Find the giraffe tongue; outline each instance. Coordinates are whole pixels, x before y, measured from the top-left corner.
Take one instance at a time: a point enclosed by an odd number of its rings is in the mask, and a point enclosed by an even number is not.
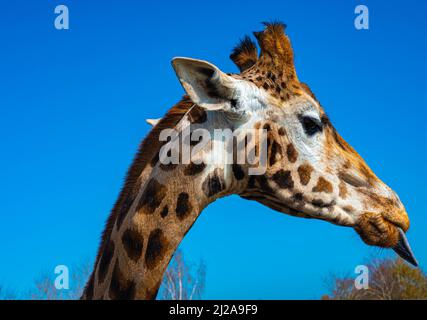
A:
[[[400,236],[399,240],[397,244],[393,249],[400,257],[413,265],[413,266],[418,267],[418,263],[411,249],[405,234],[401,228],[399,228],[398,227]]]

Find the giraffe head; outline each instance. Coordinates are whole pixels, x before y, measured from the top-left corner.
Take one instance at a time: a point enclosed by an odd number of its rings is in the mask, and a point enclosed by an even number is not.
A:
[[[254,33],[262,53],[258,56],[256,45],[248,37],[235,49],[231,57],[240,69],[241,74],[226,74],[209,62],[185,58],[174,58],[173,65],[182,85],[194,103],[214,113],[221,114],[231,129],[265,129],[267,133],[267,167],[264,175],[247,175],[250,165],[234,165],[228,172],[234,172],[234,179],[242,180],[238,192],[242,197],[257,201],[279,211],[300,217],[322,219],[338,225],[353,227],[365,243],[379,247],[392,248],[402,257],[413,264],[417,264],[404,234],[409,229],[409,221],[405,208],[395,193],[373,173],[367,164],[351,146],[337,133],[325,112],[307,85],[299,81],[294,67],[293,50],[282,23],[267,24],[264,31]]]

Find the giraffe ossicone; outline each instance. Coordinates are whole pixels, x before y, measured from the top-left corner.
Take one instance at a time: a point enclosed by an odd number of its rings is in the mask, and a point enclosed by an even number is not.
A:
[[[237,74],[227,74],[211,63],[196,59],[180,58],[173,59],[173,66],[187,95],[158,121],[144,140],[128,172],[125,184],[106,224],[94,269],[83,294],[82,299],[155,299],[165,270],[174,252],[203,209],[220,197],[236,194],[245,199],[257,201],[275,210],[298,217],[321,219],[337,225],[353,228],[368,245],[394,249],[400,256],[412,264],[417,265],[405,235],[409,227],[409,220],[405,208],[396,194],[376,176],[361,157],[336,131],[319,102],[306,84],[299,81],[295,70],[292,47],[282,23],[267,24],[262,32],[255,33],[260,49],[259,56],[256,44],[247,37],[235,48],[231,56],[241,72]],[[207,161],[213,151],[211,143],[199,144],[198,129],[212,133],[217,129],[246,130],[266,130],[266,171],[259,175],[249,174],[253,164],[232,162],[215,163]],[[163,130],[172,129],[180,136],[187,128],[197,138],[188,140],[188,145],[198,161],[187,163],[161,163],[159,152],[168,143],[159,139]],[[253,153],[260,154],[259,138],[249,135],[239,143],[254,142]],[[224,149],[231,148],[229,143],[219,141]]]

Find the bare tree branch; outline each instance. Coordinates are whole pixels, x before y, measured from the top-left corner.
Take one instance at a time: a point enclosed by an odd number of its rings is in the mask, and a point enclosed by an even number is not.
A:
[[[202,261],[194,272],[194,267],[186,263],[182,251],[177,251],[173,257],[165,273],[160,290],[162,299],[167,300],[186,300],[201,299],[204,290],[205,276],[205,267]]]

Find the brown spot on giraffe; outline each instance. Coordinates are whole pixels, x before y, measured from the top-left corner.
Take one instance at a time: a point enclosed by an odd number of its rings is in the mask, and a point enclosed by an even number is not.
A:
[[[341,181],[339,184],[339,195],[342,199],[346,199],[348,194],[348,191],[345,183]]]
[[[138,262],[140,258],[142,255],[144,239],[143,235],[133,228],[132,228],[125,230],[122,236],[122,243],[125,250],[129,258],[133,260],[134,262]]]
[[[224,179],[220,176],[219,170],[216,170],[206,178],[202,184],[202,189],[204,193],[207,197],[212,197],[216,195],[225,189],[225,183]]]
[[[169,211],[168,207],[166,204],[160,213],[161,217],[164,218],[168,215]]]
[[[311,177],[311,174],[313,171],[314,170],[312,166],[308,164],[304,164],[300,166],[299,165],[298,171],[297,169],[299,175],[300,181],[303,186],[307,185],[310,181]]]
[[[171,163],[167,164],[160,163],[159,168],[164,171],[172,171],[176,169],[178,165],[176,164]]]
[[[166,194],[166,187],[153,178],[148,183],[143,193],[139,202],[136,210],[139,211],[144,208],[144,213],[148,214],[152,214],[157,208],[160,205]]]
[[[178,197],[175,211],[177,216],[179,220],[182,220],[186,218],[191,211],[192,210],[192,206],[189,200],[189,194],[185,192],[181,192]]]
[[[286,129],[282,127],[280,127],[278,131],[278,134],[281,136],[285,136],[286,134]]]
[[[292,179],[291,172],[288,170],[279,170],[273,175],[273,179],[277,184],[280,188],[287,189],[291,189],[294,187],[294,183]]]
[[[271,146],[269,156],[269,165],[272,166],[279,160],[280,160],[282,152],[282,148],[281,148],[280,144],[275,141],[274,140],[271,144]]]
[[[202,162],[203,163],[198,164],[192,163],[188,164],[184,170],[184,174],[187,176],[191,176],[196,175],[202,172],[206,168],[206,164]]]
[[[237,180],[242,180],[245,176],[245,174],[241,165],[237,164],[233,164],[232,167],[233,172],[234,176]]]
[[[120,269],[119,262],[117,258],[114,267],[111,279],[109,291],[109,298],[115,300],[131,300],[135,298],[136,285],[134,281],[126,279],[126,278]]]
[[[101,257],[99,262],[98,271],[98,281],[99,283],[103,283],[112,259],[114,254],[115,246],[114,242],[110,240],[109,240]]]
[[[254,129],[259,130],[261,127],[262,123],[260,122],[256,122],[254,125]]]
[[[313,187],[312,191],[322,193],[320,192],[328,193],[332,193],[333,191],[333,187],[331,183],[324,178],[323,177],[319,177],[317,184]]]
[[[293,144],[291,142],[287,147],[287,155],[288,159],[291,163],[295,163],[296,162],[298,157],[298,153]]]
[[[293,196],[293,200],[297,202],[300,202],[304,200],[304,197],[302,193],[298,192],[297,194],[296,192]]]
[[[167,246],[168,242],[162,230],[157,228],[150,232],[147,244],[145,256],[145,264],[148,269],[154,269],[162,258],[163,258],[165,254],[165,250]]]

